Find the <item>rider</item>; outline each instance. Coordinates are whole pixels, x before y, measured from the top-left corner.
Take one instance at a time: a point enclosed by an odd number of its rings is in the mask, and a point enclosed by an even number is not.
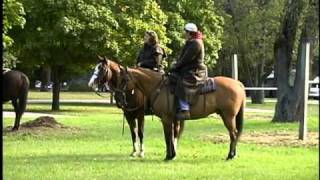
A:
[[[166,57],[166,55],[164,49],[160,47],[158,37],[155,31],[154,31],[148,30],[150,31],[146,31],[144,38],[144,45],[142,49],[140,51],[137,60],[137,66],[154,70],[155,71],[164,73],[163,72],[162,59]]]
[[[156,32],[155,31],[147,30],[144,36],[144,45],[142,49],[140,50],[139,55],[137,59],[137,66],[140,67],[147,68],[157,72],[164,73],[163,67],[162,65],[162,61],[166,56],[164,49],[160,46],[158,37]],[[145,108],[145,115],[149,115],[152,114],[152,110],[150,109],[151,105],[150,104],[150,100],[147,100]]]
[[[190,95],[187,91],[187,86],[191,86],[195,87],[204,82],[207,76],[207,68],[204,62],[204,46],[202,38],[202,34],[194,23],[187,23],[184,28],[185,32],[186,41],[181,54],[177,61],[173,63],[171,68],[169,72],[175,75],[178,79],[176,82],[175,94],[179,101],[179,108],[176,117],[177,120],[184,120],[190,118]]]

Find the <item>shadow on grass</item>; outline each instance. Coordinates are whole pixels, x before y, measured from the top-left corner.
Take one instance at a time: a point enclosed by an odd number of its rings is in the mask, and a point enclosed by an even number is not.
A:
[[[37,156],[15,157],[8,157],[7,161],[35,162],[38,164],[46,164],[44,165],[55,163],[91,163],[98,162],[96,163],[117,162],[138,162],[136,163],[143,162],[161,162],[161,160],[152,159],[132,158],[123,154],[117,153],[118,154],[114,153],[106,154],[108,153],[104,154],[75,154],[69,155],[61,154],[49,155]]]
[[[156,164],[163,163],[169,165],[175,163],[182,163],[191,164],[198,163],[196,164],[203,163],[207,163],[208,159],[206,158],[198,158],[184,159],[183,157],[179,158],[179,156],[176,160],[168,161],[164,161],[164,158],[155,159],[151,157],[152,158],[144,157],[146,158],[134,157],[134,158],[124,154],[116,153],[109,153],[104,154],[71,154],[73,155],[60,154],[48,155],[36,156],[14,157],[10,156],[4,159],[12,162],[16,161],[16,163],[26,163],[26,162],[30,163],[34,162],[38,165],[42,165],[68,163],[81,163],[79,164],[86,163],[84,164],[91,163],[104,163],[108,162],[113,163],[123,163],[125,162],[138,164],[145,163],[158,163]],[[211,161],[219,163],[224,162],[230,162],[232,161],[227,161],[223,158],[219,155],[212,157]]]

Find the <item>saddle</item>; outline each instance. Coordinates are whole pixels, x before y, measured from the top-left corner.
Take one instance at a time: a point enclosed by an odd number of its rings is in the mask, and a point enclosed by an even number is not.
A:
[[[170,92],[177,97],[185,100],[189,103],[192,104],[198,99],[200,95],[206,94],[212,92],[214,92],[216,88],[216,84],[215,83],[214,78],[205,78],[205,80],[193,82],[187,81],[189,80],[182,79],[176,76],[172,76],[168,75],[169,86]],[[197,82],[199,82],[201,83],[197,83]]]

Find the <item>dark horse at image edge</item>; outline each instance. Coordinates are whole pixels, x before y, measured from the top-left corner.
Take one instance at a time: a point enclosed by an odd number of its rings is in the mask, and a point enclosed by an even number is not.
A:
[[[18,130],[20,125],[20,121],[23,114],[26,108],[28,94],[29,88],[29,80],[27,76],[23,73],[18,71],[12,70],[8,70],[10,71],[3,72],[3,98],[2,103],[6,102],[11,101],[12,104],[14,108],[15,114],[15,121],[12,130]]]

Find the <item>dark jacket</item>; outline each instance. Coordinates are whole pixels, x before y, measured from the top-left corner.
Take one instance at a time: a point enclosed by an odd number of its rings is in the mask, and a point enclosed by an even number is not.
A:
[[[204,47],[202,39],[189,39],[186,43],[179,58],[173,68],[170,70],[171,74],[175,80],[171,81],[175,84],[175,89],[174,91],[176,96],[181,99],[188,101],[190,103],[192,103],[198,91],[199,85],[203,84],[207,76],[207,68],[204,62]]]
[[[204,60],[204,48],[203,41],[200,39],[193,39],[186,41],[186,43],[176,64],[174,68],[174,71],[179,73],[179,74],[190,71],[191,70],[203,70],[205,69]]]
[[[147,68],[155,70],[161,70],[162,68],[162,64],[161,66],[162,59],[166,56],[164,51],[160,46],[159,44],[150,45],[148,44],[144,44],[144,46],[142,50],[139,53],[137,61],[137,64],[140,63],[140,67]]]
[[[206,78],[207,76],[207,68],[205,64],[204,63],[204,48],[203,41],[200,39],[192,39],[187,41],[186,42],[186,43],[179,58],[174,66],[170,71],[174,73],[186,80],[195,85],[199,84],[201,80]]]

